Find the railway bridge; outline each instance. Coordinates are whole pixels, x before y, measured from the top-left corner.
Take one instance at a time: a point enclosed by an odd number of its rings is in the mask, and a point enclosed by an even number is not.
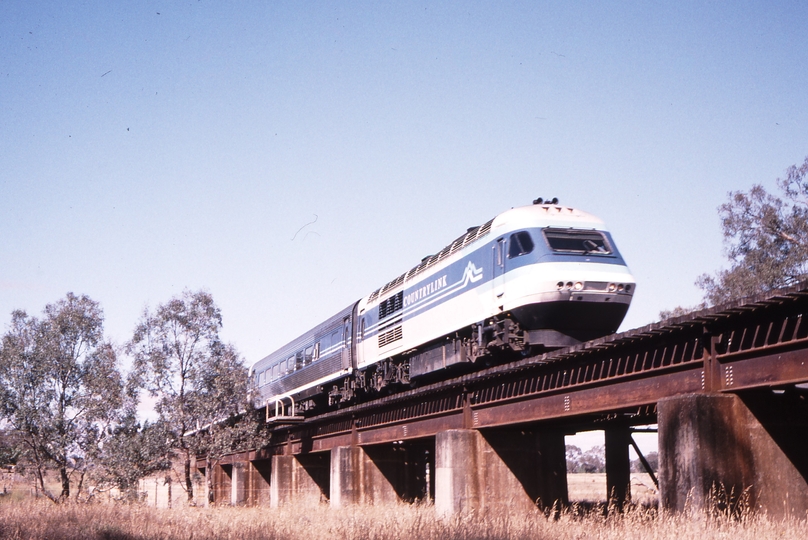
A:
[[[630,499],[629,451],[635,426],[658,424],[660,507],[667,510],[706,509],[713,504],[744,504],[774,516],[807,515],[808,499],[808,281],[794,287],[700,311],[630,331],[468,374],[306,419],[291,418],[274,426],[270,447],[225,457],[213,471],[213,501],[237,504],[302,504],[327,500],[333,506],[431,498],[440,514],[551,506],[568,502],[564,435],[598,428],[605,432],[607,488],[618,505]]]

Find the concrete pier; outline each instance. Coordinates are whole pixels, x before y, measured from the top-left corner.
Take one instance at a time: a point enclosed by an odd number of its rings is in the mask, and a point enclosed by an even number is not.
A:
[[[234,462],[231,467],[231,483],[230,504],[234,506],[239,505],[244,505],[247,501],[247,483],[249,462]]]
[[[328,469],[328,454],[306,454],[304,455],[280,455],[272,456],[270,488],[270,507],[275,508],[288,504],[317,504],[327,498],[329,491],[327,479]]]
[[[331,450],[330,487],[330,502],[333,507],[338,508],[354,504],[378,504],[394,502],[400,500],[401,484],[400,472],[404,470],[403,453],[394,451],[390,445],[364,448],[356,446],[337,447]]]
[[[629,426],[609,426],[604,431],[607,496],[610,502],[621,509],[625,504],[631,501],[630,482],[630,458],[629,451],[631,432]]]
[[[677,512],[687,509],[698,511],[720,510],[733,512],[746,508],[764,511],[773,518],[793,515],[804,517],[808,502],[808,454],[806,446],[808,436],[805,404],[768,390],[742,395],[691,394],[664,399],[658,405],[660,475],[660,500],[662,508]]]
[[[564,438],[561,432],[537,432],[515,429],[497,430],[483,432],[472,430],[450,430],[439,432],[436,438],[435,495],[435,508],[440,515],[448,515],[474,511],[529,511],[537,506],[550,507],[557,502],[563,504],[568,503]]]
[[[263,459],[264,460],[249,461],[247,480],[247,497],[246,504],[250,506],[261,505],[270,505],[271,460]]]
[[[338,508],[361,502],[361,480],[360,463],[362,459],[362,449],[356,446],[344,446],[331,449],[330,472],[330,503],[332,507]]]
[[[213,493],[208,493],[208,503],[217,504],[227,504],[231,502],[232,496],[232,464],[227,463],[225,464],[216,464],[212,466],[211,474],[213,474]]]

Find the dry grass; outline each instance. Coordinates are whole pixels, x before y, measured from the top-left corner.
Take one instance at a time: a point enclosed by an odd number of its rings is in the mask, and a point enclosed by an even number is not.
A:
[[[607,485],[605,473],[576,473],[567,475],[569,499],[573,501],[596,502],[607,502]],[[658,498],[658,493],[650,477],[644,473],[631,473],[631,494],[633,503],[649,506],[655,505]]]
[[[314,508],[273,510],[268,508],[193,508],[165,510],[133,505],[85,505],[71,504],[58,506],[42,500],[22,503],[0,503],[0,538],[12,540],[47,539],[85,540],[250,539],[306,540],[319,539],[397,540],[402,538],[451,540],[494,539],[615,539],[704,540],[708,538],[724,538],[734,540],[759,540],[773,538],[808,538],[806,520],[774,521],[761,517],[739,519],[656,516],[656,512],[636,509],[622,515],[604,517],[600,511],[580,518],[572,511],[563,513],[555,520],[538,512],[528,515],[511,515],[504,513],[488,516],[468,516],[442,520],[435,517],[434,508],[429,505],[416,506],[400,505],[381,507],[363,507],[335,510],[323,505]]]

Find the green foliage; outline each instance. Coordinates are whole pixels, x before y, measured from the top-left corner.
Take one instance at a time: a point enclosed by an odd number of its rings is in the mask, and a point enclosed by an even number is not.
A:
[[[70,495],[71,476],[76,472],[81,480],[104,439],[106,427],[115,420],[123,398],[123,389],[114,347],[103,340],[103,314],[99,304],[88,297],[68,293],[64,299],[46,306],[41,319],[29,316],[23,311],[13,311],[10,329],[3,337],[0,353],[0,411],[14,434],[19,459],[33,471],[43,492],[55,501],[67,499]],[[44,481],[45,470],[51,467],[57,468],[60,476],[62,491],[58,497],[47,491]]]
[[[605,450],[604,446],[596,446],[584,452],[578,447],[574,445],[566,445],[566,454],[567,472],[572,473],[601,473],[605,472]]]
[[[93,479],[101,486],[117,487],[124,494],[134,492],[140,479],[156,472],[170,469],[171,432],[163,422],[150,423],[146,421],[141,425],[137,420],[134,410],[130,408],[117,425],[109,427],[108,437],[98,457],[98,467],[94,472]]]
[[[0,429],[0,467],[7,467],[16,465],[20,454],[18,441],[16,440],[12,431],[5,429]]]
[[[783,198],[769,194],[761,185],[755,185],[747,192],[738,191],[729,193],[729,201],[719,207],[727,255],[731,267],[712,276],[705,274],[698,278],[697,285],[703,289],[705,300],[713,305],[791,285],[804,278],[808,272],[808,177],[808,156],[802,165],[789,167],[785,179],[778,179],[777,183]]]
[[[694,311],[706,308],[706,303],[702,303],[693,307],[677,306],[673,309],[667,310],[667,309],[659,311],[659,317],[660,321],[662,321],[673,318],[684,316]]]

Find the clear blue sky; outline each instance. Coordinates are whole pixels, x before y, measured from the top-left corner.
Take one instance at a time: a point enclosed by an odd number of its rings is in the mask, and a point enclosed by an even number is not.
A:
[[[186,289],[209,289],[224,312],[224,334],[251,363],[443,247],[462,232],[511,207],[548,195],[604,218],[639,284],[623,330],[654,322],[660,309],[701,301],[693,280],[724,265],[718,210],[728,191],[762,183],[773,190],[776,177],[808,155],[808,9],[803,2],[465,2],[436,4],[416,2],[41,2],[0,0],[0,325],[4,332],[14,308],[36,314],[69,291],[88,294],[103,305],[109,338],[125,343],[145,305],[155,306]]]

